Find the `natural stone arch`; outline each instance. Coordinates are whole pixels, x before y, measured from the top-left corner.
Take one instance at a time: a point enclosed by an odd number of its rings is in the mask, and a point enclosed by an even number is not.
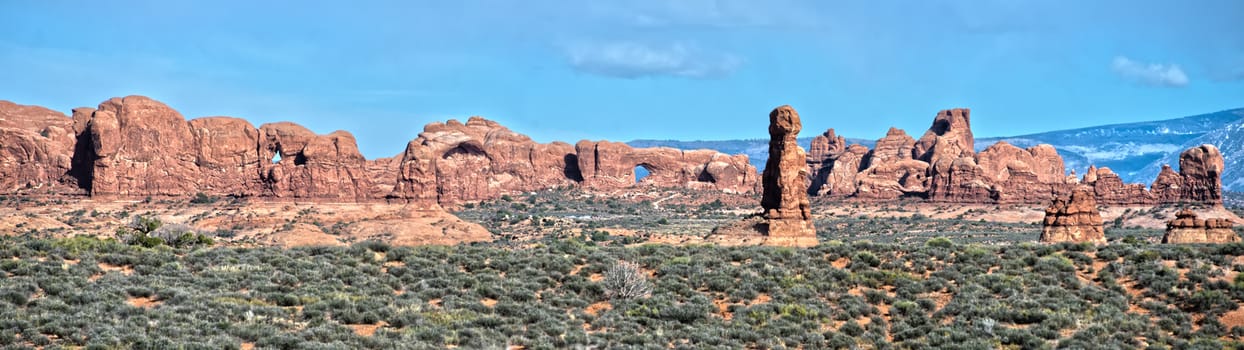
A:
[[[651,178],[656,175],[659,170],[648,162],[642,162],[635,165],[631,168],[631,177],[636,185],[644,184],[644,180]]]

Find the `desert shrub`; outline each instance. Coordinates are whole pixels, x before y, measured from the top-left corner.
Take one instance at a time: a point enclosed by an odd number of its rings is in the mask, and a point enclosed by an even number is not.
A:
[[[508,344],[540,348],[608,348],[657,346],[679,348],[1140,348],[1139,340],[1171,348],[1239,346],[1231,336],[1244,334],[1244,327],[1227,327],[1218,318],[1244,297],[1244,277],[1226,282],[1218,271],[1233,268],[1234,256],[1216,257],[1222,247],[1102,246],[1017,244],[1006,246],[951,244],[924,235],[916,244],[828,242],[810,249],[648,245],[628,247],[608,245],[590,246],[560,238],[521,248],[497,244],[444,247],[382,247],[366,243],[350,247],[276,248],[146,249],[88,239],[41,240],[28,237],[0,237],[0,342],[34,346],[34,333],[50,348],[83,346],[117,348],[236,348],[242,341],[275,348],[500,348]],[[622,298],[604,281],[592,281],[622,267],[621,261],[632,261],[630,274],[651,287],[642,297]],[[387,322],[373,337],[356,336],[346,324]],[[1109,266],[1084,276],[1087,250]],[[127,306],[126,297],[154,297],[159,304],[143,308]],[[855,264],[847,270],[830,267],[833,262],[846,256]],[[1169,256],[1185,274],[1157,259]],[[656,268],[651,278],[640,266]],[[1146,316],[1128,309],[1144,308]],[[405,266],[383,265],[397,260]]]
[[[197,192],[194,196],[190,201],[190,203],[195,204],[211,204],[217,202],[220,197],[210,196],[202,192]]]
[[[926,246],[934,248],[942,248],[944,249],[953,247],[954,243],[950,239],[943,237],[938,237],[927,240],[925,244]]]
[[[140,215],[132,217],[131,221],[126,227],[118,228],[117,236],[126,244],[151,248],[163,245],[167,245],[177,248],[196,246],[211,246],[215,240],[194,228],[183,224],[166,224],[157,218]]]
[[[642,298],[651,295],[652,291],[652,285],[648,278],[636,263],[622,261],[605,271],[601,283],[607,298],[614,299],[623,299]]]

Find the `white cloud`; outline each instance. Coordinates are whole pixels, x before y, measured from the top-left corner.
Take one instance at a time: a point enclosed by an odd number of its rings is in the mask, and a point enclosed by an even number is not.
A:
[[[1186,86],[1189,82],[1188,77],[1178,65],[1172,64],[1145,63],[1132,60],[1123,56],[1118,56],[1113,61],[1111,66],[1115,73],[1132,82],[1151,86],[1170,87],[1181,87]]]
[[[655,45],[632,42],[611,42],[605,43],[572,45],[566,52],[569,63],[574,69],[587,73],[605,76],[631,79],[644,77],[667,76],[697,79],[711,79],[727,77],[742,65],[742,59],[733,55],[702,50],[690,45],[678,43],[663,45]]]

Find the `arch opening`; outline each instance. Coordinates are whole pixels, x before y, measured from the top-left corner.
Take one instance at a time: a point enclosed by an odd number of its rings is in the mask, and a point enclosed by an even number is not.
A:
[[[709,173],[707,169],[703,169],[697,176],[696,181],[699,182],[712,183],[716,183],[716,179]]]
[[[485,157],[487,156],[483,149],[476,145],[469,143],[462,143],[443,154],[441,159],[449,159],[458,156]]]
[[[632,174],[636,184],[641,183],[643,179],[651,175],[651,170],[648,165],[644,164],[639,164],[634,167]]]

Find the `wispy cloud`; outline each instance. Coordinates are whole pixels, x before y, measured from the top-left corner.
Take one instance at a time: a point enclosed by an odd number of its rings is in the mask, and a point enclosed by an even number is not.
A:
[[[566,50],[567,59],[572,68],[582,72],[604,76],[631,79],[646,77],[666,76],[697,79],[710,79],[723,78],[735,72],[743,63],[743,59],[730,54],[703,50],[690,45],[679,43],[657,45],[634,42],[610,42],[573,45]]]
[[[1185,87],[1189,82],[1188,77],[1178,65],[1174,64],[1147,63],[1135,61],[1123,56],[1118,56],[1113,61],[1111,66],[1115,73],[1131,82],[1150,86],[1169,87]]]

